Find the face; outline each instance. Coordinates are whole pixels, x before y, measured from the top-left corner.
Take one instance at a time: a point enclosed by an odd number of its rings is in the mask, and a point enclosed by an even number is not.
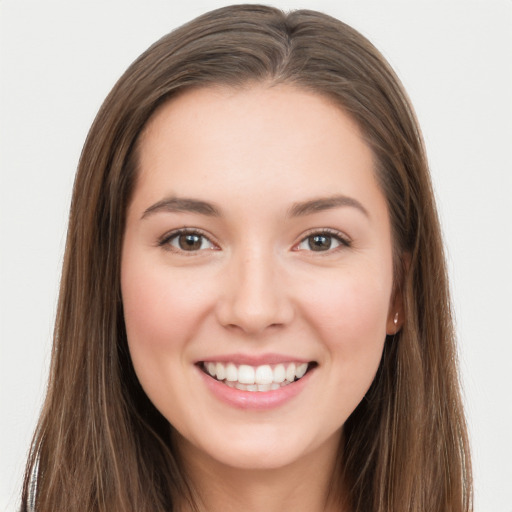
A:
[[[307,458],[320,461],[322,454],[335,452],[343,424],[367,392],[378,367],[386,334],[394,332],[391,228],[385,199],[376,182],[372,155],[356,125],[342,110],[323,97],[288,86],[269,87],[260,85],[238,90],[211,88],[189,91],[163,106],[151,119],[142,135],[139,154],[140,174],[128,212],[122,256],[122,293],[129,348],[137,376],[148,397],[179,433],[183,449],[220,464],[241,468],[276,468]]]

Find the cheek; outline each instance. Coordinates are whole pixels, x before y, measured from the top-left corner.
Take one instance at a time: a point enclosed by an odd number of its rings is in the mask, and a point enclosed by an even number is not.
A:
[[[316,288],[314,293],[310,295],[306,307],[310,322],[315,327],[331,357],[332,363],[343,367],[343,376],[352,376],[352,381],[360,378],[365,379],[367,374],[372,378],[379,364],[386,335],[386,325],[392,286],[392,280],[386,272],[369,272],[362,272],[343,275]]]
[[[330,411],[325,421],[330,421],[334,427],[344,423],[364,397],[375,377],[382,355],[386,334],[386,323],[391,285],[376,279],[369,279],[367,274],[366,279],[360,278],[341,279],[331,283],[310,298],[309,307],[311,326],[313,324],[327,354],[325,366],[327,381],[324,386],[327,391],[321,399],[325,410]]]
[[[311,317],[319,319],[320,323],[333,334],[335,332],[342,333],[351,338],[361,332],[378,330],[385,334],[386,325],[391,293],[391,280],[378,276],[373,276],[369,274],[363,275],[344,276],[337,280],[333,279],[319,287],[310,295],[309,308],[312,312]]]
[[[177,272],[165,265],[145,264],[142,258],[137,258],[134,250],[128,258],[123,259],[121,285],[125,323],[130,354],[134,368],[140,383],[151,401],[170,422],[180,422],[179,404],[182,397],[187,395],[188,382],[186,368],[190,366],[189,347],[197,332],[198,327],[201,323],[201,317],[208,309],[208,294],[202,279],[193,279],[184,272]]]
[[[185,342],[193,336],[194,327],[199,324],[198,320],[207,308],[206,302],[208,295],[205,291],[200,279],[190,279],[185,275],[174,272],[169,268],[162,268],[156,265],[152,266],[139,265],[133,261],[124,263],[121,282],[125,322],[130,345],[138,344],[145,345],[154,350],[165,350],[177,344]]]

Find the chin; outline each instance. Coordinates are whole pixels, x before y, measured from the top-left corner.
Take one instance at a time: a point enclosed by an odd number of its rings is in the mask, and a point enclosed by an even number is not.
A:
[[[269,431],[268,428],[259,429],[252,427],[241,433],[230,433],[222,432],[223,436],[216,440],[211,439],[209,443],[192,445],[189,441],[184,440],[182,447],[191,455],[195,452],[196,460],[204,460],[204,455],[215,465],[244,470],[275,470],[297,464],[308,463],[309,458],[319,452],[325,451],[336,454],[340,437],[340,431],[337,431],[332,435],[325,439],[315,433],[309,436],[299,432],[293,433],[293,428],[288,427],[286,433]]]

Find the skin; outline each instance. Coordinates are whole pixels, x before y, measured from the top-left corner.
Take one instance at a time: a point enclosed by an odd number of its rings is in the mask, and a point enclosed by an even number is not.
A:
[[[368,390],[378,368],[386,334],[395,332],[391,233],[386,201],[375,179],[373,157],[356,124],[337,106],[324,97],[286,85],[274,86],[259,84],[240,89],[206,88],[186,92],[160,108],[147,125],[139,143],[140,174],[128,212],[122,257],[122,293],[129,347],[136,373],[149,399],[178,431],[177,443],[190,477],[207,510],[328,510],[335,506],[327,492],[344,423]],[[259,410],[237,408],[218,399],[208,388],[197,363],[231,354],[254,356],[276,353],[317,363],[298,394],[277,407]],[[191,198],[212,204],[218,215],[205,211],[161,207],[163,199]],[[295,204],[334,196],[350,198],[328,208],[291,214]],[[198,247],[190,251],[181,250],[175,230],[184,228],[198,230]],[[320,235],[324,250],[313,250],[311,234]]]

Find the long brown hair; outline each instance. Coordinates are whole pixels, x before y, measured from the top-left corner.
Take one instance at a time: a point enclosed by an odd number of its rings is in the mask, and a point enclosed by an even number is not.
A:
[[[120,289],[120,259],[126,212],[137,177],[137,140],[144,127],[157,108],[184,89],[214,85],[241,87],[250,83],[291,84],[333,99],[357,122],[374,153],[377,177],[388,202],[393,234],[395,288],[403,303],[405,322],[400,332],[387,339],[378,373],[368,393],[345,424],[340,459],[348,500],[353,512],[384,512],[467,511],[471,509],[471,477],[467,435],[460,397],[448,285],[439,224],[422,140],[413,111],[397,77],[378,51],[362,35],[336,19],[317,12],[302,10],[288,13],[255,4],[220,8],[196,19],[159,40],[130,66],[106,99],[91,128],[81,156],[74,188],[55,331],[48,393],[34,439],[24,485],[22,509],[27,511],[34,482],[36,511],[117,511],[152,512],[173,510],[178,498],[194,500],[172,441],[172,428],[153,406],[138,383],[128,353]]]

